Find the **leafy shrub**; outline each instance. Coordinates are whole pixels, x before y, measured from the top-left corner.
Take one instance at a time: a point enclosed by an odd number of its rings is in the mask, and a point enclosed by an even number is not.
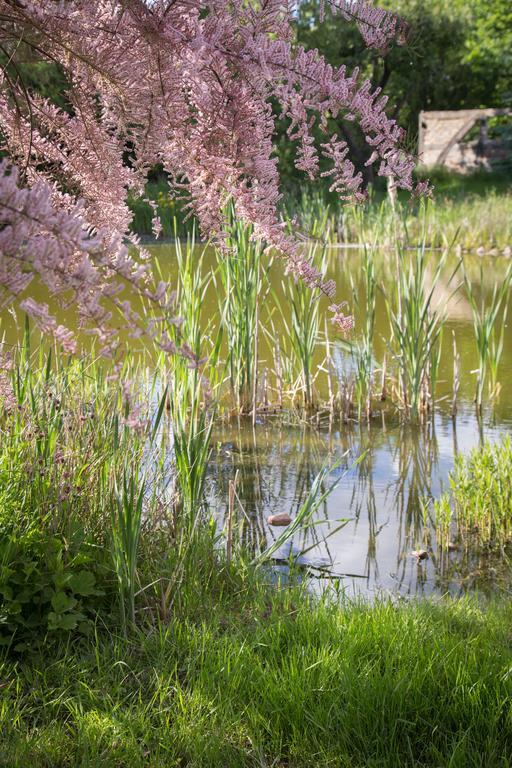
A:
[[[98,562],[96,548],[86,544],[69,543],[60,535],[51,536],[33,527],[27,531],[3,531],[0,537],[0,645],[8,646],[16,651],[24,651],[37,645],[43,640],[73,632],[90,633],[96,612],[105,601],[105,591],[99,587],[104,584],[107,573],[105,566]]]

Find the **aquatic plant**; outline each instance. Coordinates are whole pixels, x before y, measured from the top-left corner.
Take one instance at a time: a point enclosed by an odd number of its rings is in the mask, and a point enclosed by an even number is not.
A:
[[[490,301],[486,302],[483,289],[483,269],[480,265],[480,289],[481,297],[478,301],[471,281],[465,269],[463,273],[466,292],[472,311],[474,336],[477,349],[479,365],[478,369],[475,399],[477,409],[481,411],[483,400],[483,394],[488,372],[490,373],[490,392],[491,396],[495,393],[498,383],[498,368],[502,353],[509,299],[512,283],[512,264],[510,264],[503,279],[494,285]]]
[[[250,413],[255,405],[258,374],[259,307],[264,301],[263,287],[265,278],[271,265],[271,259],[263,268],[262,245],[253,238],[253,228],[235,219],[234,208],[230,207],[227,243],[228,252],[216,250],[218,271],[223,291],[217,290],[221,323],[227,343],[227,363],[229,371],[231,389],[239,413]]]
[[[306,190],[302,187],[299,194],[291,194],[285,198],[284,215],[292,232],[294,223],[310,238],[320,241],[324,244],[335,244],[339,239],[337,228],[338,219],[333,213],[330,205],[321,191]]]
[[[304,404],[306,408],[312,408],[315,404],[314,375],[314,356],[318,341],[320,324],[320,294],[313,294],[302,281],[292,281],[285,279],[282,283],[282,288],[286,303],[291,309],[290,328],[284,320],[287,334],[290,339],[290,347],[294,359],[293,364],[295,371],[300,375]],[[325,248],[320,248],[316,243],[309,247],[307,260],[323,277],[327,270],[327,253]]]
[[[373,349],[374,343],[377,285],[374,261],[374,249],[365,243],[362,265],[362,280],[364,295],[364,304],[360,300],[359,291],[352,276],[351,281],[353,301],[355,307],[363,317],[358,326],[360,332],[358,337],[351,347],[355,368],[354,394],[357,405],[359,420],[364,410],[368,421],[371,414],[371,402],[374,371],[374,354]],[[384,390],[385,382],[382,389]]]
[[[213,275],[203,269],[204,248],[199,255],[195,251],[195,242],[192,234],[185,243],[176,240],[177,273],[175,305],[179,314],[179,322],[170,322],[167,327],[168,338],[175,348],[181,348],[182,354],[173,356],[171,360],[160,357],[161,374],[168,377],[168,403],[175,475],[174,479],[177,495],[175,501],[183,515],[183,522],[190,532],[194,528],[196,516],[202,505],[205,475],[211,448],[211,437],[217,394],[218,363],[222,331],[221,327],[210,334],[212,317],[204,324],[204,300]]]
[[[440,178],[439,170],[429,169],[434,189],[434,199],[430,201],[428,221],[424,224],[416,206],[412,206],[399,196],[394,209],[389,199],[382,190],[371,189],[367,201],[361,206],[342,205],[337,201],[327,201],[319,195],[303,191],[301,198],[292,197],[285,210],[295,215],[300,226],[306,229],[317,211],[327,211],[327,218],[323,217],[323,230],[319,237],[331,244],[354,246],[376,241],[382,250],[393,250],[396,239],[397,220],[401,237],[407,232],[407,242],[415,247],[424,240],[428,249],[443,250],[454,242],[459,252],[470,251],[489,255],[510,254],[512,245],[512,199],[509,180],[506,176],[481,175],[473,181],[470,177],[453,174]]]
[[[432,408],[435,401],[435,391],[440,355],[441,336],[445,320],[445,310],[434,303],[434,291],[446,262],[447,250],[437,261],[432,273],[428,288],[427,275],[428,257],[424,240],[409,260],[407,252],[398,243],[396,249],[396,282],[392,291],[385,294],[392,335],[389,347],[398,368],[399,384],[403,409],[408,416],[416,419],[422,413]],[[449,286],[458,268],[458,264],[448,279]]]
[[[512,487],[510,480],[512,473],[512,442],[507,435],[498,444],[485,443],[482,447],[475,449],[468,455],[459,454],[456,458],[454,468],[450,475],[450,490],[434,501],[434,515],[441,545],[447,546],[448,542],[453,539],[460,542],[461,546],[470,550],[476,547],[491,550],[497,549],[503,552],[512,541]]]

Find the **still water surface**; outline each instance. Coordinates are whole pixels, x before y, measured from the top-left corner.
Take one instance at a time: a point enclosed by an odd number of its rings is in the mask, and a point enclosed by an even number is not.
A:
[[[341,587],[351,595],[373,596],[378,594],[425,595],[449,592],[455,595],[474,588],[487,592],[509,588],[508,565],[475,559],[468,564],[457,550],[443,556],[437,548],[427,502],[447,487],[448,474],[458,451],[466,452],[477,446],[483,437],[493,441],[510,429],[510,423],[480,425],[468,412],[455,421],[439,413],[426,429],[394,423],[328,430],[279,426],[268,422],[253,429],[249,422],[228,426],[216,433],[218,443],[210,470],[209,500],[222,526],[227,514],[228,484],[238,470],[238,520],[245,542],[255,547],[267,546],[282,529],[269,526],[266,521],[267,515],[285,512],[295,515],[323,462],[343,457],[342,465],[331,477],[343,476],[317,515],[318,524],[285,545],[275,556],[286,561],[291,552],[295,555],[308,550],[298,561],[310,567],[319,587],[336,577]],[[419,562],[410,552],[426,548],[429,558]],[[346,525],[337,531],[340,521],[349,519]],[[364,458],[359,464],[354,462],[364,451]]]

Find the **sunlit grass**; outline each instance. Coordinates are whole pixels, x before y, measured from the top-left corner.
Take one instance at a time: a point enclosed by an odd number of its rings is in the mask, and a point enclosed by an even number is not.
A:
[[[325,601],[314,605],[295,589],[270,592],[249,579],[210,570],[202,564],[185,581],[179,616],[127,641],[114,631],[73,647],[60,646],[49,663],[34,657],[16,665],[8,660],[1,661],[0,718],[0,764],[12,768],[71,765],[152,767],[186,764],[205,767],[289,765],[320,768],[335,765],[359,768],[395,768],[402,766],[498,768],[511,762],[511,693],[510,606],[482,607],[470,602],[394,606],[391,602],[347,605],[341,609]]]

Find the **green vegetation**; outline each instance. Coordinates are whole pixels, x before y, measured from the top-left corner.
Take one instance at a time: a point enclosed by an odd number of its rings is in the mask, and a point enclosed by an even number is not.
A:
[[[304,408],[309,409],[318,404],[318,397],[314,390],[315,369],[314,362],[314,356],[319,340],[320,319],[319,304],[320,296],[314,292],[301,280],[292,280],[289,276],[285,276],[282,282],[282,290],[284,297],[284,302],[281,307],[277,301],[277,307],[285,319],[287,309],[291,317],[290,324],[285,321],[285,338],[289,340],[289,363],[288,368],[292,372],[293,380],[289,382],[292,392],[302,393]],[[327,261],[325,249],[319,249],[314,243],[309,249],[307,258],[308,262],[314,265],[323,276],[327,270]],[[281,344],[285,350],[285,339],[281,339]]]
[[[54,353],[32,352],[28,327],[22,346],[3,367],[0,452],[0,639],[0,766],[135,768],[145,766],[344,766],[354,768],[410,766],[500,768],[512,764],[512,691],[511,606],[504,601],[486,605],[467,600],[398,604],[383,600],[371,605],[345,600],[340,586],[315,599],[293,569],[280,581],[270,565],[278,544],[315,522],[314,514],[330,491],[325,468],[317,475],[290,529],[255,552],[227,544],[203,502],[204,474],[209,453],[211,416],[199,367],[171,357],[169,371],[160,359],[157,376],[128,361],[115,380],[94,360],[69,361]],[[485,471],[457,469],[453,491],[471,497],[477,510],[467,523],[498,542],[497,502],[509,514],[508,481],[512,467],[510,443],[498,454],[484,453]],[[178,298],[184,322],[174,330],[176,344],[189,339],[192,355],[219,347],[200,332],[202,276],[190,269],[191,245],[182,252]],[[182,448],[169,426],[174,421],[186,446]],[[467,515],[465,500],[456,515]]]
[[[341,16],[331,14],[328,9],[321,23],[321,0],[310,0],[300,5],[297,21],[297,39],[308,48],[321,50],[331,64],[359,68],[363,77],[368,77],[388,94],[392,113],[407,131],[413,145],[417,135],[420,110],[450,110],[492,107],[507,107],[511,105],[512,59],[511,55],[512,15],[509,0],[432,0],[427,3],[422,0],[383,0],[380,5],[400,14],[410,25],[410,36],[406,45],[393,47],[384,53],[365,49],[355,25],[347,24]],[[352,123],[338,118],[335,123],[361,169],[370,152]],[[279,146],[281,168],[291,181],[295,176],[291,162],[291,154],[283,131]],[[372,169],[365,172],[369,181],[373,180]]]
[[[249,571],[243,576],[221,565],[209,549],[195,552],[197,558],[183,576],[179,605],[166,622],[155,620],[127,639],[99,620],[94,637],[73,645],[58,644],[49,655],[0,662],[2,686],[0,693],[0,764],[9,768],[91,766],[95,768],[193,766],[341,766],[353,768],[395,768],[413,765],[470,768],[502,768],[512,761],[511,663],[510,630],[512,615],[509,604],[483,608],[468,602],[395,606],[390,603],[337,607],[323,600],[314,605],[296,589],[271,590],[257,582]]]
[[[510,438],[506,438],[494,445],[487,443],[480,449],[472,451],[469,456],[459,455],[456,460],[454,469],[450,476],[450,490],[434,503],[434,512],[440,545],[446,548],[451,541],[458,541],[468,554],[481,550],[490,553],[498,551],[503,554],[512,541],[512,488],[510,480],[512,476],[512,446]]]
[[[464,278],[466,293],[472,310],[474,336],[478,353],[479,364],[475,400],[480,410],[482,406],[484,386],[489,372],[490,384],[489,388],[491,397],[497,393],[498,384],[497,371],[503,350],[504,335],[507,319],[509,299],[512,282],[512,265],[510,265],[501,284],[495,284],[490,301],[487,305],[483,299],[478,302],[470,280],[465,273]],[[483,281],[482,267],[480,273],[480,286]]]
[[[428,176],[433,188],[433,199],[429,206],[429,215],[427,221],[418,215],[420,206],[412,204],[406,193],[399,192],[397,205],[390,200],[385,187],[377,180],[371,188],[368,202],[361,206],[342,206],[324,193],[292,195],[286,207],[289,214],[293,213],[303,231],[313,233],[312,222],[322,220],[322,227],[314,235],[328,243],[371,244],[384,249],[395,247],[397,232],[403,240],[415,246],[423,241],[428,248],[442,249],[454,244],[461,251],[510,255],[512,246],[512,187],[509,175],[478,172],[465,176],[440,168],[418,173],[420,179]]]
[[[424,246],[417,248],[413,259],[407,260],[402,250],[397,247],[396,258],[396,288],[393,296],[386,297],[391,325],[391,335],[390,348],[397,364],[400,389],[403,407],[413,418],[417,418],[421,411],[431,409],[433,405],[439,364],[441,339],[445,317],[443,312],[434,307],[433,302],[434,291],[445,262],[446,251],[438,261],[434,269],[430,288],[427,287],[426,273],[427,267],[427,256]]]
[[[216,251],[213,269],[195,248],[195,227],[182,200],[171,199],[162,168],[153,169],[143,197],[129,196],[133,233],[152,239],[155,214],[162,224],[162,237],[176,240],[176,321],[152,317],[166,332],[166,352],[137,352],[113,368],[91,356],[73,360],[34,344],[28,325],[10,354],[0,345],[0,768],[243,768],[512,768],[512,606],[508,597],[463,599],[350,601],[343,592],[343,581],[321,564],[315,570],[331,586],[313,596],[301,556],[348,523],[320,516],[328,496],[346,475],[339,468],[354,447],[344,422],[357,421],[361,433],[387,407],[400,422],[377,481],[399,464],[395,504],[405,542],[396,570],[414,569],[418,583],[431,579],[439,593],[453,584],[483,585],[496,592],[511,580],[493,577],[508,567],[512,543],[512,441],[508,438],[457,457],[447,491],[429,505],[436,443],[433,434],[443,334],[459,268],[478,364],[475,400],[480,427],[485,396],[496,404],[512,280],[512,265],[494,287],[470,273],[464,252],[512,256],[512,183],[506,170],[460,176],[441,168],[429,171],[435,198],[427,207],[399,191],[396,200],[366,162],[370,150],[348,121],[336,120],[329,126],[345,139],[370,188],[364,207],[342,206],[321,183],[306,195],[293,163],[285,124],[277,134],[278,162],[285,184],[282,214],[308,237],[308,257],[329,277],[329,244],[363,247],[361,276],[350,275],[352,308],[359,320],[352,339],[335,338],[324,319],[325,297],[286,276],[271,285],[267,273],[281,268],[252,237],[252,229],[229,214],[227,252]],[[509,0],[380,0],[406,17],[415,33],[410,45],[394,47],[387,56],[364,50],[356,27],[328,14],[320,23],[320,1],[301,3],[296,16],[297,42],[326,51],[332,64],[356,65],[391,97],[390,110],[414,140],[420,110],[511,106],[512,14]],[[293,518],[275,534],[243,506],[237,489],[246,482],[262,509],[272,480],[259,475],[256,421],[272,412],[284,414],[279,424],[329,422],[329,452],[348,450],[338,462],[299,461],[288,474],[298,476]],[[230,457],[224,479],[229,494],[224,531],[208,505],[206,491],[217,425],[236,417],[240,434],[247,414],[252,414],[253,455],[239,441],[216,449]],[[387,522],[376,514],[371,450],[352,463],[362,465],[353,487],[359,536],[364,536],[363,503],[368,505],[370,553]],[[68,109],[65,78],[56,64],[31,61],[28,50],[19,73],[28,88]],[[411,421],[433,435],[423,454],[409,438]],[[452,413],[455,421],[461,369],[453,330],[454,370]],[[510,141],[510,123],[500,118],[490,122],[489,131]],[[270,418],[264,424],[272,438],[290,449]],[[286,494],[286,478],[271,491],[280,501]],[[207,296],[215,291],[214,312],[208,313]],[[164,280],[169,266],[155,261]]]
[[[396,606],[385,602],[370,606],[339,602],[339,592],[314,602],[300,586],[269,584],[261,567],[277,548],[271,545],[250,566],[243,548],[235,561],[224,558],[222,541],[201,510],[201,484],[181,487],[182,469],[177,469],[179,498],[169,499],[164,490],[171,444],[166,438],[165,388],[146,414],[135,392],[158,389],[154,380],[144,381],[136,368],[123,371],[133,382],[131,391],[108,378],[94,362],[66,362],[57,356],[35,358],[27,329],[24,344],[4,381],[0,471],[2,496],[0,590],[3,653],[0,662],[0,766],[73,766],[263,765],[268,764],[374,766],[420,765],[505,766],[512,760],[510,610],[505,604],[483,608],[469,602]],[[500,455],[484,454],[485,474],[458,464],[454,485],[480,508],[486,500],[490,527],[512,467],[509,443]],[[294,525],[307,525],[325,496],[325,469],[314,482]],[[163,458],[147,467],[148,446]],[[179,330],[195,327],[193,307]],[[198,426],[185,419],[183,429],[195,435]],[[180,461],[194,465],[196,458],[185,451]],[[192,403],[189,415],[202,410]]]
[[[249,413],[253,410],[258,380],[258,353],[259,311],[269,287],[266,278],[272,262],[267,259],[264,267],[262,255],[262,245],[252,240],[253,231],[251,227],[235,220],[234,210],[229,210],[228,252],[217,251],[218,274],[220,283],[217,295],[221,327],[227,341],[227,364],[229,371],[230,388],[239,413]]]

